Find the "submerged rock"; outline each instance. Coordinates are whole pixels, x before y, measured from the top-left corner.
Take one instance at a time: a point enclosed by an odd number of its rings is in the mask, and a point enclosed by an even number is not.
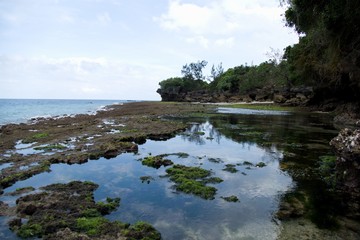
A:
[[[338,189],[344,194],[346,198],[344,204],[347,205],[349,211],[349,215],[356,218],[360,218],[360,130],[358,129],[353,131],[346,128],[341,130],[337,137],[333,138],[330,143],[334,150],[337,156],[336,163],[335,171],[337,184]]]

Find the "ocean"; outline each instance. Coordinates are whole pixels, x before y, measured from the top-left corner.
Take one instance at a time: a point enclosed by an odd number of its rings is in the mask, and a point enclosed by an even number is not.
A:
[[[3,125],[11,123],[25,123],[32,118],[43,117],[52,117],[68,115],[81,114],[92,114],[108,105],[119,104],[126,102],[131,102],[128,100],[68,100],[60,99],[62,100],[52,99],[0,99],[0,125]]]

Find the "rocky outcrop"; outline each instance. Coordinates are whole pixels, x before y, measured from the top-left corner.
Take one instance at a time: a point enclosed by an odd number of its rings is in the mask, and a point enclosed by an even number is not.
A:
[[[337,156],[336,165],[336,177],[338,188],[345,196],[344,203],[347,207],[349,211],[349,215],[354,218],[360,219],[360,129],[352,130],[346,128],[341,130],[337,137],[331,140],[330,144],[333,148]]]
[[[275,89],[267,87],[255,89],[245,94],[241,94],[228,92],[212,92],[205,90],[184,92],[179,89],[174,88],[170,90],[165,91],[162,89],[158,89],[157,92],[161,95],[162,101],[190,102],[241,102],[264,101],[274,101],[275,103],[287,105],[292,106],[296,106],[303,105],[307,104],[313,95],[313,89],[310,87],[299,87],[288,89]]]

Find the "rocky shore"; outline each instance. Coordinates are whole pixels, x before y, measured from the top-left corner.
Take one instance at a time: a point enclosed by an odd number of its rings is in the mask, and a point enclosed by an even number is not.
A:
[[[149,139],[158,140],[167,140],[188,126],[178,121],[171,121],[173,117],[211,113],[217,105],[211,104],[199,104],[168,102],[136,102],[122,105],[113,105],[95,115],[78,115],[71,117],[51,119],[33,119],[28,123],[3,125],[0,129],[0,156],[1,162],[0,195],[4,194],[3,190],[11,186],[18,181],[27,179],[37,174],[50,170],[50,166],[57,163],[78,164],[102,158],[111,159],[124,152],[138,152],[138,144],[142,144]],[[97,183],[85,182],[72,182],[67,184],[58,184],[46,186],[42,188],[34,194],[34,189],[20,189],[11,194],[19,196],[24,193],[31,193],[18,198],[15,206],[9,206],[5,203],[0,201],[0,216],[9,216],[12,220],[8,223],[12,230],[22,237],[41,237],[45,239],[130,239],[134,238],[161,239],[160,235],[152,226],[141,222],[134,225],[106,220],[103,216],[108,214],[119,206],[120,199],[108,199],[108,202],[95,202],[92,194],[97,187]],[[343,129],[330,143],[337,156],[335,169],[336,191],[345,197],[343,203],[346,209],[346,219],[339,222],[343,229],[352,228],[354,233],[360,234],[357,224],[352,223],[360,219],[359,207],[360,197],[360,161],[360,130]],[[301,229],[304,225],[309,230],[311,225],[304,217],[306,213],[304,203],[294,198],[290,198],[291,201],[282,202],[276,217],[283,222],[284,230],[279,238],[286,239],[297,234],[291,228]],[[307,236],[332,236],[331,231],[319,231],[314,226]],[[339,231],[335,237],[329,239],[340,239],[348,233]],[[73,211],[68,215],[60,209],[69,209],[73,204]],[[357,114],[345,118],[353,118],[355,123]],[[100,226],[110,226],[110,232]],[[163,161],[155,161],[155,164],[163,164]]]
[[[246,94],[236,94],[229,92],[218,92],[214,93],[206,90],[196,91],[183,92],[179,89],[166,90],[159,89],[156,91],[160,94],[163,101],[191,102],[202,102],[206,103],[211,102],[215,103],[218,102],[237,102],[268,101],[272,101],[278,104],[289,106],[304,106],[310,101],[314,94],[313,88],[309,87],[292,87],[294,88],[286,89],[260,88],[252,91]]]
[[[179,131],[185,129],[186,125],[179,122],[171,121],[171,117],[203,113],[214,108],[208,105],[176,103],[148,102],[136,102],[122,105],[113,105],[95,115],[78,115],[70,117],[51,119],[34,119],[26,124],[12,124],[1,126],[0,131],[0,154],[2,167],[0,181],[0,194],[4,194],[3,190],[20,180],[24,180],[42,172],[50,171],[50,165],[56,163],[79,164],[104,157],[109,159],[125,152],[137,152],[138,144],[145,143],[148,139],[163,140],[170,138]],[[68,239],[87,239],[91,238],[102,239],[160,239],[159,234],[149,225],[143,224],[132,226],[120,223],[110,223],[101,216],[110,213],[100,206],[109,206],[114,202],[111,198],[108,203],[99,204],[94,202],[93,197],[88,198],[96,187],[96,183],[86,183],[76,182],[69,185],[57,185],[44,187],[41,193],[19,198],[15,207],[11,207],[0,201],[0,216],[13,217],[10,226],[20,237],[41,237],[51,239],[66,235]],[[83,203],[84,197],[88,203],[85,213],[76,207],[73,214],[66,214],[56,210],[58,205],[62,209],[70,209],[76,199]],[[103,224],[112,226],[112,232],[105,232],[101,228],[92,228]],[[74,192],[77,197],[71,201],[59,200],[58,196],[73,196]],[[49,221],[49,223],[45,224],[52,211],[58,212]],[[89,192],[80,193],[78,188],[85,189],[90,185]],[[22,222],[21,218],[29,219],[28,223]],[[74,224],[64,224],[66,222],[73,222]]]

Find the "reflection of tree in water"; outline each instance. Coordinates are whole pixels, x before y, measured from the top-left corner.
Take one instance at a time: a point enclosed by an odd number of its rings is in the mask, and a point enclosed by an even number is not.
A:
[[[186,130],[182,136],[182,139],[186,140],[190,142],[193,142],[199,145],[205,145],[207,140],[211,141],[214,140],[218,143],[220,143],[221,135],[221,133],[211,124],[207,121],[203,123],[194,123],[190,128]]]

